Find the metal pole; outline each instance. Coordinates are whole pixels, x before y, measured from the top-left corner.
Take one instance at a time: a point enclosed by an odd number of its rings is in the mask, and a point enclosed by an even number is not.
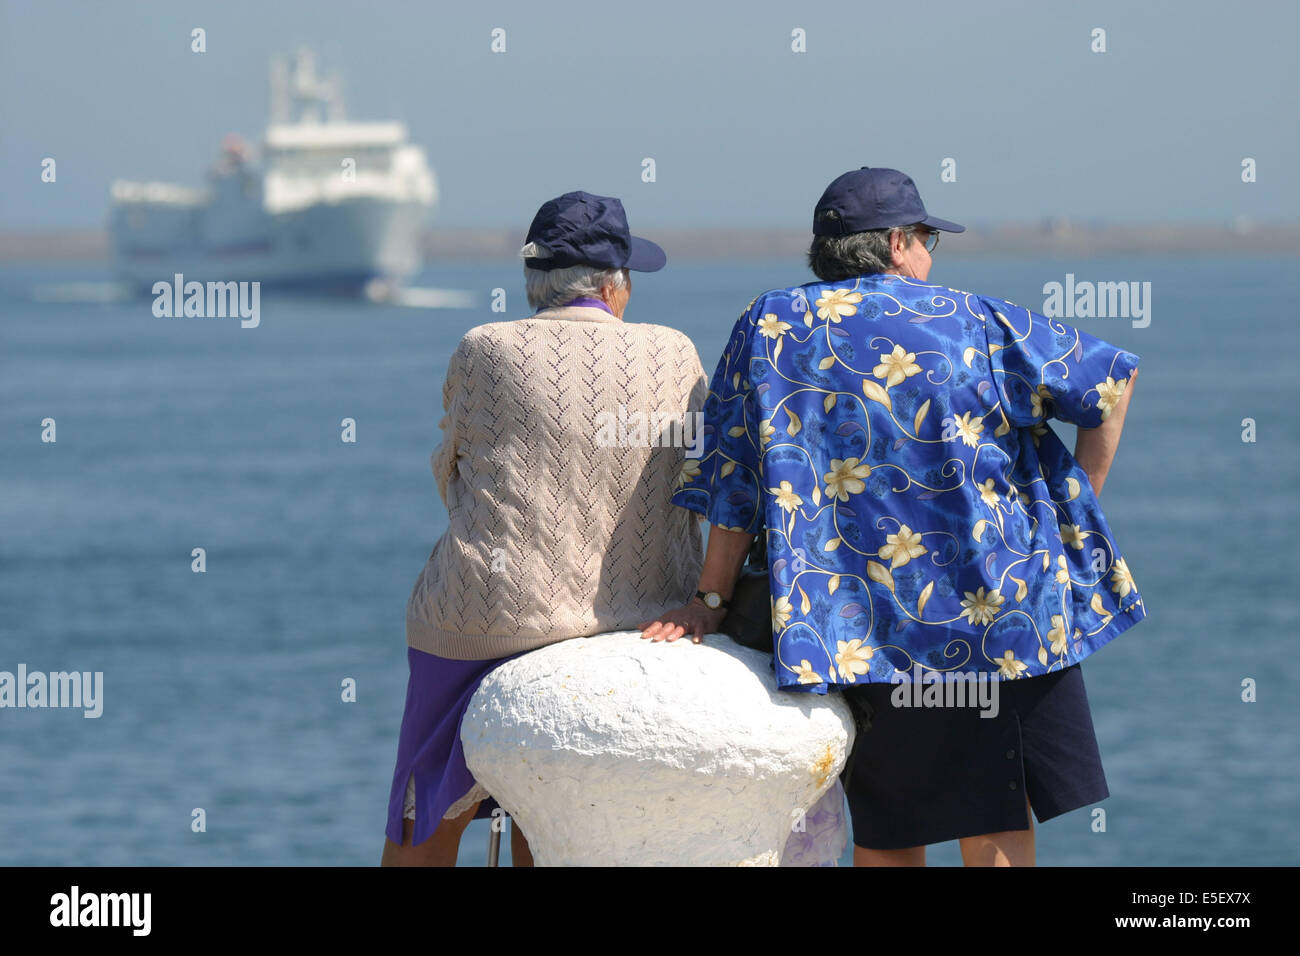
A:
[[[504,818],[499,818],[494,815],[490,820],[490,832],[487,865],[489,867],[498,867],[501,841],[501,832],[498,828],[498,820],[504,825]]]

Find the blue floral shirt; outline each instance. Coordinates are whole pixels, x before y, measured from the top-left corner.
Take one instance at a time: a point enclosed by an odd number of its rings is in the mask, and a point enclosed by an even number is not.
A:
[[[1138,365],[1138,356],[1015,304],[887,273],[771,291],[754,300],[738,321],[710,384],[701,457],[684,461],[673,501],[727,529],[767,535],[777,680],[782,688],[826,693],[829,686],[891,681],[896,671],[981,672],[1007,679],[1040,675],[1076,664],[1146,615],[1140,595],[1083,470],[1046,422],[1049,417],[1090,429],[1107,419]]]

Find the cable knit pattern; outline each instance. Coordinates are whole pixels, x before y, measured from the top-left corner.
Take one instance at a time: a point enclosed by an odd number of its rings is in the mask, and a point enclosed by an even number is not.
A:
[[[636,445],[602,447],[599,415],[643,412],[652,424],[657,413],[676,422],[703,409],[708,384],[693,344],[682,332],[662,326],[626,323],[599,308],[569,307],[545,310],[528,319],[486,324],[468,331],[451,358],[443,393],[443,442],[431,457],[434,474],[449,515],[449,529],[438,541],[413,590],[407,609],[408,646],[453,660],[494,659],[570,638],[626,629],[688,601],[695,591],[701,565],[701,537],[697,516],[670,503],[687,449],[649,445],[669,442],[647,427],[648,439]]]

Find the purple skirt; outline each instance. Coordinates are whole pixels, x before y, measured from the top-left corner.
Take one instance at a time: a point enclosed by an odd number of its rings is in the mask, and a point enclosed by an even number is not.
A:
[[[461,721],[471,699],[485,675],[519,654],[497,659],[463,661],[446,659],[408,647],[409,680],[388,811],[386,836],[401,845],[405,799],[409,777],[414,779],[416,800],[412,845],[421,844],[431,836],[448,809],[472,790],[476,783],[465,763],[460,734]],[[496,803],[489,799],[481,803],[476,818],[489,816]]]

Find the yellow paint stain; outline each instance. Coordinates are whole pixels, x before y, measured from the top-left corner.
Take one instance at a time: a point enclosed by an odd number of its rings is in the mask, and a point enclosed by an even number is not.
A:
[[[816,778],[818,788],[824,786],[830,775],[834,764],[834,754],[829,744],[826,745],[824,754],[815,762],[811,770],[812,775]]]

